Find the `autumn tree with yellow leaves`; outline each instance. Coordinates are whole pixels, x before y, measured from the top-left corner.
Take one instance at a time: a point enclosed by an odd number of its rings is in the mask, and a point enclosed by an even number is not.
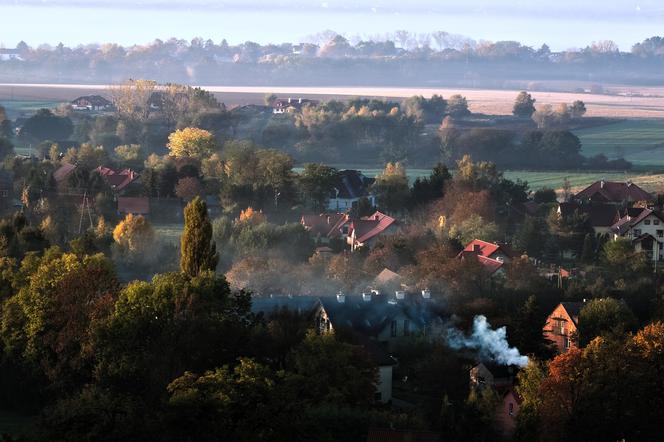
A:
[[[190,127],[185,129],[177,130],[169,135],[169,141],[167,145],[171,156],[178,157],[189,157],[200,158],[210,154],[214,151],[217,145],[213,134],[206,130]]]

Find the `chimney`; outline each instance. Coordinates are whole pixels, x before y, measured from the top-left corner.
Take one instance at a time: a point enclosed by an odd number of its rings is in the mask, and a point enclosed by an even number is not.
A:
[[[289,96],[288,101],[289,105],[291,103],[291,99]]]
[[[299,102],[298,100],[299,104],[302,104],[302,98],[299,98]]]
[[[343,304],[344,302],[345,304],[345,294],[342,292],[338,292],[336,296],[338,302]]]
[[[364,302],[370,302],[372,299],[372,295],[373,294],[364,292],[363,294],[362,292],[362,298]]]
[[[429,289],[425,289],[421,291],[422,297],[424,299],[430,299],[431,297],[431,293]]]
[[[605,181],[603,178],[600,182],[600,188],[603,189],[605,185]]]
[[[478,244],[474,244],[473,247],[473,252],[474,252],[479,254],[481,249],[481,246]]]
[[[397,300],[403,300],[405,297],[405,291],[399,290],[400,291],[396,291],[395,294]]]

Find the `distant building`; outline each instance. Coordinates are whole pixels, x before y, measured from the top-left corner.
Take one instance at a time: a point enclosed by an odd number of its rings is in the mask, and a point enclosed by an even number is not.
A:
[[[273,114],[281,114],[295,112],[300,112],[304,106],[309,105],[318,105],[320,101],[300,98],[296,99],[290,98],[284,99],[276,99],[272,105]]]
[[[623,204],[632,204],[638,202],[644,202],[653,203],[655,199],[652,194],[647,192],[635,184],[628,182],[611,182],[602,180],[594,183],[573,196],[572,200],[581,203],[604,203],[620,205]]]
[[[616,223],[611,226],[611,231],[615,238],[623,237],[631,240],[636,252],[644,252],[652,262],[657,262],[664,259],[664,216],[660,212],[645,208],[634,208],[627,211]]]
[[[373,214],[373,215],[350,221],[347,243],[350,245],[352,251],[362,247],[369,247],[378,237],[395,233],[398,228],[398,225],[395,219],[378,211]]]
[[[107,183],[115,193],[121,193],[128,189],[131,186],[140,184],[139,178],[140,178],[139,174],[133,170],[128,168],[116,171],[117,170],[102,166],[100,166],[93,170],[102,176]]]
[[[388,402],[392,399],[392,371],[396,361],[388,354],[392,343],[402,339],[409,339],[414,337],[433,336],[433,330],[442,330],[442,321],[436,312],[435,301],[421,296],[400,292],[393,295],[380,295],[369,293],[358,295],[347,295],[340,293],[335,296],[281,296],[252,298],[252,309],[254,313],[261,313],[267,316],[283,308],[310,316],[312,325],[319,334],[333,333],[343,331],[359,345],[363,347],[379,368],[379,381],[376,387],[379,401]]]
[[[457,257],[460,259],[477,259],[480,264],[492,275],[499,275],[504,274],[504,266],[512,261],[516,255],[507,245],[503,244],[493,243],[476,239],[467,244]]]
[[[613,204],[581,204],[573,201],[560,203],[557,212],[560,217],[567,219],[575,215],[586,217],[588,225],[592,228],[596,236],[606,235],[611,233],[611,227],[620,217],[619,208]]]
[[[512,366],[480,362],[471,368],[469,372],[470,382],[470,386],[474,388],[495,388],[499,389],[512,387],[516,375],[517,369],[516,367]]]
[[[558,353],[563,354],[573,347],[577,347],[576,341],[577,337],[579,316],[580,312],[584,305],[584,302],[561,302],[547,318],[543,331],[544,338],[553,343]]]
[[[8,49],[0,48],[0,61],[24,61],[20,53],[17,49]]]
[[[345,240],[348,235],[350,219],[347,214],[339,213],[333,213],[325,214],[311,214],[303,215],[300,222],[303,226],[317,242],[326,244],[335,239]]]
[[[79,97],[71,102],[72,108],[79,111],[102,111],[109,110],[113,108],[112,102],[103,97],[99,95],[91,95]]]
[[[523,400],[513,388],[510,388],[502,394],[502,399],[497,408],[495,418],[496,423],[505,436],[509,436],[516,430],[517,418]]]
[[[332,188],[328,204],[328,210],[339,212],[346,212],[352,209],[353,207],[361,198],[366,197],[373,207],[375,204],[375,198],[370,192],[370,188],[376,179],[367,177],[357,170],[341,170],[338,175],[337,181]]]

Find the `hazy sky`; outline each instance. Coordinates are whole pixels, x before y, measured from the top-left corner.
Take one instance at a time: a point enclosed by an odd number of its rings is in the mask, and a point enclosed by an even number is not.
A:
[[[613,39],[625,51],[633,44],[651,36],[664,34],[664,0],[368,0],[276,0],[272,1],[258,0],[132,0],[0,0],[0,43],[9,48],[22,39],[32,45],[62,42],[68,44],[115,42],[125,44],[146,43],[158,38],[165,39],[171,37],[190,39],[198,36],[218,42],[224,38],[233,44],[249,40],[264,43],[297,42],[312,34],[329,29],[348,35],[358,34],[368,36],[390,32],[399,29],[421,32],[442,30],[484,40],[517,40],[532,46],[548,43],[554,49],[580,48],[596,40]]]

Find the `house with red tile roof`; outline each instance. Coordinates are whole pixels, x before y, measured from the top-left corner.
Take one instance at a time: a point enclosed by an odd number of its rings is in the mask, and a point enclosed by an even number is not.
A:
[[[357,250],[358,248],[370,246],[379,236],[389,234],[395,233],[398,227],[395,219],[381,212],[377,211],[373,215],[359,219],[355,219],[350,222],[347,242],[350,246],[352,250]]]
[[[611,230],[615,238],[621,237],[631,239],[636,252],[642,252],[646,254],[650,260],[656,262],[664,259],[664,216],[660,212],[645,208],[634,208],[627,211],[624,216],[612,225]]]
[[[544,338],[552,343],[560,354],[567,352],[571,348],[577,346],[576,338],[578,327],[579,316],[585,302],[561,302],[547,318],[543,331]]]
[[[302,216],[300,222],[304,227],[316,240],[319,243],[327,244],[334,239],[344,239],[348,236],[350,220],[348,214],[338,213],[324,213],[319,215],[311,214],[306,214]]]
[[[507,245],[475,239],[467,244],[461,252],[456,256],[460,259],[469,259],[467,258],[477,259],[486,269],[492,275],[500,274],[504,273],[504,266],[510,262],[516,255]]]
[[[621,204],[640,202],[642,201],[650,203],[655,201],[654,196],[635,184],[629,182],[611,182],[602,180],[594,183],[576,194],[572,198],[573,200],[582,203],[596,203]]]
[[[129,186],[139,180],[139,174],[131,169],[126,168],[118,171],[103,166],[99,166],[94,171],[100,174],[105,180],[114,192],[122,192]]]

